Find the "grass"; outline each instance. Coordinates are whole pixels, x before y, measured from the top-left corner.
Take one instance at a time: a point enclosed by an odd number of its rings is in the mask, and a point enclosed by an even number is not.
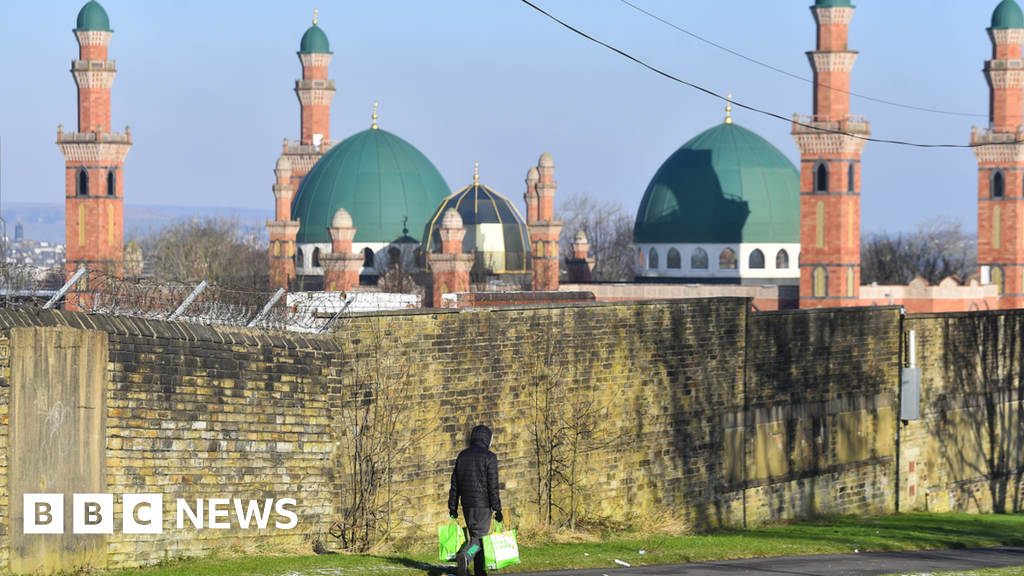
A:
[[[1005,567],[1007,568],[984,569],[965,571],[940,572],[924,573],[920,575],[913,575],[916,576],[951,576],[1019,576],[1024,574],[1024,567]],[[906,574],[894,574],[888,576],[910,576]]]
[[[909,514],[875,517],[836,516],[746,530],[731,530],[692,535],[676,535],[682,528],[672,523],[594,530],[589,533],[571,535],[549,530],[523,531],[521,542],[522,563],[503,569],[502,573],[562,569],[612,567],[617,559],[633,565],[668,564],[713,560],[792,555],[908,550],[966,548],[1024,544],[1024,515],[974,515],[954,514]],[[105,572],[111,576],[213,576],[228,573],[254,575],[326,576],[355,574],[438,575],[454,573],[454,564],[438,562],[436,548],[397,553],[374,555],[335,554],[270,556],[247,552],[243,555],[229,551],[201,559],[175,560],[145,569]],[[1020,567],[1009,571],[977,571],[966,573],[989,576],[1024,573]]]

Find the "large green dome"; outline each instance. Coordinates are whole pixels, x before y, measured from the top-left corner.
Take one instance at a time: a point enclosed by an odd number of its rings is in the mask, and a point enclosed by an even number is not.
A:
[[[325,33],[315,24],[305,32],[301,40],[299,54],[322,53],[327,54],[331,54],[329,47],[329,42]]]
[[[301,221],[297,241],[301,243],[332,242],[327,229],[337,209],[342,207],[350,214],[356,228],[355,242],[394,242],[406,234],[403,230],[422,230],[432,212],[451,193],[448,185],[434,166],[419,150],[400,138],[383,130],[371,128],[346,139],[329,150],[313,167],[303,179],[292,205],[292,217]]]
[[[753,132],[732,123],[723,123],[700,134],[681,147],[664,162],[647,187],[636,218],[634,236],[636,243],[736,243],[743,242],[798,243],[800,239],[800,207],[799,174],[793,163],[774,146]]]
[[[77,25],[74,31],[98,31],[113,32],[110,28],[108,15],[102,6],[94,0],[90,0],[80,11],[77,18]]]
[[[1013,0],[1003,0],[996,8],[992,16],[991,23],[991,29],[997,30],[1004,29],[1024,29],[1024,14],[1018,4]]]

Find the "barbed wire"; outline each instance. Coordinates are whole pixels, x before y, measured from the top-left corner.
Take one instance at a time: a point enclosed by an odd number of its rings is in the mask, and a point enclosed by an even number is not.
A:
[[[196,282],[173,281],[148,277],[124,277],[89,268],[62,296],[59,291],[72,277],[74,272],[59,268],[47,268],[4,262],[0,267],[0,308],[60,308],[98,314],[158,320],[173,320],[202,324],[239,326],[310,333],[323,333],[339,327],[338,318],[350,313],[420,307],[419,296],[363,292],[299,292],[290,294]]]

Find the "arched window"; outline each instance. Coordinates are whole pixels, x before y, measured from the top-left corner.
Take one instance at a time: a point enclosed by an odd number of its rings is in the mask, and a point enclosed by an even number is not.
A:
[[[750,255],[748,260],[748,264],[750,269],[765,269],[765,258],[763,252],[759,249],[755,249]]]
[[[89,185],[89,178],[88,171],[83,168],[78,171],[76,178],[76,194],[80,196],[84,196],[88,195]]]
[[[695,269],[704,270],[708,269],[708,256],[705,250],[698,247],[691,253],[691,269]]]
[[[315,247],[312,253],[311,264],[312,267],[320,267],[320,249]]]
[[[112,197],[116,195],[116,172],[113,170],[109,170],[107,176],[107,195]]]
[[[853,267],[848,267],[846,274],[846,297],[853,297],[855,293],[855,273]]]
[[[827,293],[828,275],[826,269],[823,267],[818,267],[814,270],[813,277],[813,297],[818,298],[822,298],[826,297]]]
[[[780,249],[776,256],[776,269],[789,269],[789,257],[787,251],[784,249]]]
[[[996,206],[993,210],[993,220],[992,224],[993,234],[993,246],[997,249],[1001,249],[1001,206]]]
[[[848,192],[855,192],[856,190],[855,180],[856,174],[856,164],[851,161],[848,168]]]
[[[1001,169],[995,169],[992,174],[991,179],[991,196],[994,198],[1001,198],[1005,197],[1005,175]]]
[[[274,242],[273,251],[273,255],[276,256],[280,256],[281,254],[281,243],[280,241],[276,241]]]
[[[659,259],[657,250],[654,248],[652,248],[649,253],[648,260],[648,265],[649,269],[656,270],[659,268]]]
[[[637,259],[637,266],[639,269],[643,269],[644,263],[644,259],[643,250],[641,247],[639,250],[638,248]]]
[[[1000,296],[1004,293],[1005,283],[1005,278],[1003,268],[997,265],[998,266],[993,266],[991,274],[991,283],[997,286],[997,292]]]
[[[820,159],[814,170],[814,192],[829,192],[829,171],[827,163]]]
[[[368,247],[363,250],[364,260],[363,267],[368,268],[374,267],[374,251]]]
[[[303,252],[301,248],[297,248],[295,252],[295,265],[296,269],[304,268],[304,261]]]
[[[667,269],[681,269],[681,256],[679,252],[676,248],[671,248],[667,256]]]
[[[736,254],[731,248],[726,248],[720,253],[719,262],[719,269],[724,270],[733,270],[737,268],[737,263],[738,259]]]
[[[825,224],[825,207],[823,201],[818,201],[816,209],[816,247],[823,248],[825,243],[825,232],[824,228]]]

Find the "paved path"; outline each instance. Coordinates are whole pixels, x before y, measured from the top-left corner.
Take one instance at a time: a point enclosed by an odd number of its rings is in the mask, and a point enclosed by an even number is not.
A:
[[[1024,546],[969,549],[799,556],[719,561],[657,566],[625,567],[521,573],[517,576],[714,576],[745,574],[753,576],[867,576],[887,574],[916,574],[1013,566],[1024,566]]]

